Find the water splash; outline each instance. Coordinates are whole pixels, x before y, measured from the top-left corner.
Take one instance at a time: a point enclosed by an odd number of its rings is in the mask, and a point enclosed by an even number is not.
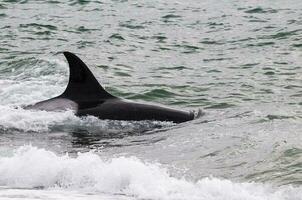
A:
[[[187,180],[173,177],[166,168],[157,163],[147,163],[134,157],[119,157],[107,159],[101,157],[93,152],[85,153],[80,153],[75,157],[70,157],[68,154],[59,156],[50,151],[30,146],[24,146],[15,150],[12,155],[0,157],[0,185],[11,188],[25,188],[29,189],[42,188],[50,190],[66,189],[92,193],[93,194],[107,194],[111,195],[120,194],[141,199],[213,199],[217,200],[244,199],[252,200],[269,199],[275,200],[284,199],[301,199],[301,188],[284,187],[282,188],[273,188],[267,185],[256,184],[252,183],[235,183],[231,181],[214,178],[205,178],[194,182]]]

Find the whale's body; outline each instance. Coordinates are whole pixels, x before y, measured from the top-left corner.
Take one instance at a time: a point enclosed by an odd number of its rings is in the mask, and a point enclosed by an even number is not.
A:
[[[164,107],[133,102],[121,99],[110,94],[102,87],[82,60],[75,55],[69,52],[63,52],[69,64],[70,73],[68,86],[64,92],[57,97],[43,101],[37,103],[26,107],[26,109],[33,109],[51,111],[65,110],[69,109],[74,111],[76,115],[81,116],[91,115],[101,119],[122,120],[131,120],[135,121],[146,120],[167,121],[171,121],[175,123],[179,123],[195,119],[194,118],[194,112],[182,111]]]

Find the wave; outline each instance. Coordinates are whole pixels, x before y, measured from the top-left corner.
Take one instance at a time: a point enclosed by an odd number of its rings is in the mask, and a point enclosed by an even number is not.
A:
[[[63,92],[68,80],[68,68],[65,62],[55,59],[42,59],[38,60],[34,58],[30,58],[26,59],[19,59],[15,61],[12,61],[6,65],[0,68],[0,99],[1,105],[12,105],[16,106],[30,104],[56,96]]]
[[[104,194],[113,195],[120,194],[141,199],[205,199],[209,200],[213,199],[218,200],[242,199],[253,200],[268,199],[272,200],[291,199],[302,199],[302,189],[289,186],[285,186],[278,188],[274,188],[268,185],[253,183],[236,183],[229,180],[224,180],[210,177],[201,179],[195,182],[180,178],[175,178],[170,174],[168,169],[158,163],[151,163],[145,162],[134,157],[118,157],[105,159],[93,152],[83,153],[79,153],[75,158],[68,155],[57,155],[50,151],[27,145],[19,148],[9,155],[0,157],[0,183],[1,187],[12,188],[22,188],[33,189],[37,188],[50,190],[75,191],[79,191],[92,194]]]

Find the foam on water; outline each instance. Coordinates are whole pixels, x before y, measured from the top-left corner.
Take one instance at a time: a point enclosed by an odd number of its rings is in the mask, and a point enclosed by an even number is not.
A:
[[[0,157],[0,186],[7,188],[1,190],[0,195],[6,196],[12,189],[16,188],[33,189],[32,193],[36,193],[35,188],[42,188],[48,191],[57,190],[61,190],[60,195],[65,191],[77,191],[83,194],[88,193],[95,195],[122,195],[130,198],[149,199],[205,199],[209,200],[214,199],[223,199],[227,200],[234,199],[244,199],[253,200],[268,199],[272,200],[287,199],[302,199],[302,195],[301,188],[295,188],[288,186],[280,188],[273,188],[268,185],[257,184],[253,183],[235,183],[231,181],[214,178],[205,178],[194,182],[187,180],[173,177],[166,168],[157,163],[148,163],[133,157],[120,157],[105,159],[92,152],[86,153],[80,153],[75,157],[70,157],[68,154],[59,156],[50,151],[30,146],[24,146],[17,149],[10,155]]]
[[[21,130],[27,132],[32,131],[36,132],[40,132],[49,131],[52,125],[63,123],[69,121],[73,121],[75,122],[81,120],[75,116],[72,111],[60,112],[33,111],[27,110],[20,108],[15,108],[7,106],[0,106],[0,128],[5,130],[10,129],[14,129]]]
[[[30,104],[56,96],[63,92],[64,88],[66,87],[68,76],[68,68],[66,65],[66,63],[61,60],[55,59],[40,59],[42,60],[30,59],[25,60],[21,59],[7,65],[12,70],[10,71],[8,77],[6,73],[0,73],[5,76],[3,77],[0,76],[0,97],[1,105],[26,105]]]

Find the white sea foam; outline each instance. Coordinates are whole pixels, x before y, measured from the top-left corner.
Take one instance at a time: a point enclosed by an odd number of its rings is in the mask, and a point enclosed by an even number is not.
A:
[[[47,191],[75,191],[83,193],[81,194],[91,193],[95,195],[113,195],[121,194],[130,198],[149,199],[182,199],[229,200],[234,199],[261,200],[265,199],[274,200],[286,199],[295,200],[302,199],[302,192],[301,188],[295,188],[288,186],[280,188],[273,188],[267,185],[251,183],[235,183],[229,180],[223,180],[215,178],[205,178],[195,182],[176,178],[171,176],[168,170],[159,164],[149,163],[144,162],[134,157],[123,157],[111,158],[106,160],[94,153],[79,153],[77,157],[73,158],[67,155],[59,156],[50,151],[30,146],[23,146],[18,149],[9,157],[0,157],[0,186],[8,188],[43,188]],[[5,190],[0,192],[0,196],[5,194]]]
[[[28,61],[21,65],[24,65],[12,74],[10,74],[9,79],[1,77],[0,82],[0,99],[1,105],[12,105],[29,104],[58,95],[63,92],[63,91],[66,86],[68,75],[66,63],[60,60],[54,59],[43,59],[45,60],[33,61]],[[14,66],[9,66],[13,69],[14,69]]]
[[[27,110],[20,108],[15,108],[8,106],[0,106],[0,127],[3,129],[16,129],[24,131],[33,131],[37,132],[48,131],[51,127],[51,126],[55,124],[59,124],[63,123],[67,121],[78,121],[79,119],[74,115],[72,111],[60,112],[33,111]]]

